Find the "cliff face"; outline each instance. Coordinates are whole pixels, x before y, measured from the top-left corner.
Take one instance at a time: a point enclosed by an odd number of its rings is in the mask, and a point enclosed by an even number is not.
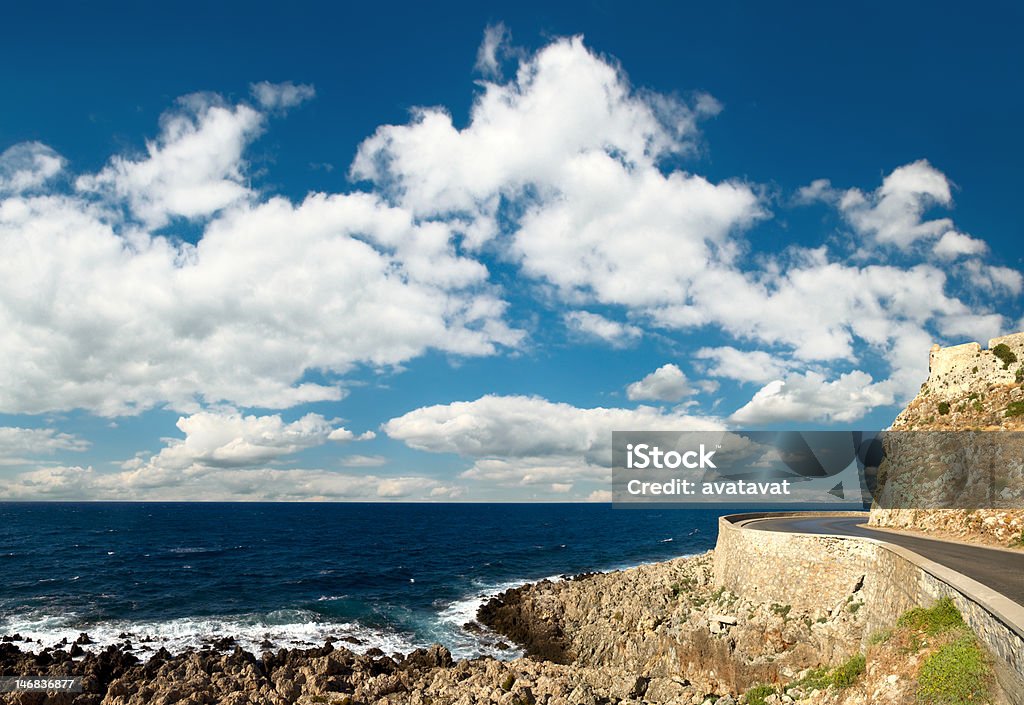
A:
[[[847,606],[863,601],[854,588],[835,609],[802,609],[796,605],[751,600],[714,586],[711,554],[574,580],[540,583],[509,591],[482,607],[479,617],[485,624],[523,644],[530,655],[590,667],[612,667],[644,675],[658,689],[696,695],[738,693],[758,684],[790,680],[803,669],[844,659],[858,651],[863,631],[863,614]]]
[[[896,417],[886,442],[887,477],[890,483],[872,507],[870,525],[913,530],[945,537],[1011,547],[1024,546],[1024,512],[1021,508],[1024,481],[1024,332],[990,340],[986,350],[976,342],[944,348],[934,346],[930,352],[930,376],[907,407]]]

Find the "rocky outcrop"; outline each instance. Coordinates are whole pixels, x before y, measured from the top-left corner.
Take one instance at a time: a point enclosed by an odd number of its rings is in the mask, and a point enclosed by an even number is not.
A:
[[[1024,332],[991,340],[987,350],[975,343],[944,348],[934,347],[930,353],[930,374],[917,395],[896,418],[886,439],[886,460],[881,475],[887,475],[887,485],[876,496],[870,519],[871,525],[923,532],[943,537],[1013,547],[1024,547],[1024,438]]]
[[[5,673],[51,675],[85,674],[83,694],[20,693],[1,696],[4,702],[20,705],[168,705],[172,704],[287,705],[386,703],[390,705],[425,705],[429,703],[495,703],[499,705],[532,705],[536,703],[590,704],[628,701],[638,681],[622,670],[580,668],[529,659],[502,662],[490,658],[454,663],[447,649],[437,645],[402,656],[389,656],[373,650],[364,655],[328,644],[321,648],[265,653],[259,658],[238,648],[227,654],[214,651],[191,652],[175,655],[160,651],[144,664],[114,647],[98,654],[87,653],[81,661],[72,661],[66,652],[49,651],[42,657],[20,652],[13,644],[0,645],[0,669]]]
[[[480,609],[479,619],[523,645],[528,654],[552,654],[561,660],[592,668],[616,667],[655,682],[666,680],[685,684],[698,696],[737,694],[758,683],[776,683],[793,677],[802,670],[845,657],[858,650],[864,628],[857,609],[846,609],[851,602],[844,602],[835,609],[804,610],[788,604],[756,602],[715,586],[712,575],[712,555],[647,565],[624,571],[557,582],[546,581],[505,592]]]

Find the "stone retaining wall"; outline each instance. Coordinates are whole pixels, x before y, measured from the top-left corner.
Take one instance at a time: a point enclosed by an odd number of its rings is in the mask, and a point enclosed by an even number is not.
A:
[[[720,518],[718,543],[715,552],[714,577],[716,585],[753,599],[788,604],[811,610],[819,609],[830,610],[841,604],[858,589],[862,592],[867,619],[863,645],[874,632],[890,627],[902,613],[916,606],[928,606],[943,597],[949,596],[961,611],[965,620],[993,656],[999,680],[1016,705],[1024,704],[1024,624],[1014,624],[992,606],[984,595],[974,594],[964,584],[972,581],[951,580],[949,576],[961,576],[897,547],[890,547],[870,540],[764,531],[743,528],[735,523],[762,515],[736,515]]]
[[[874,550],[869,543],[836,538],[742,529],[723,516],[719,521],[718,539],[715,551],[714,576],[716,585],[756,600],[791,605],[799,609],[830,609],[851,594],[859,582],[866,579],[872,565]]]

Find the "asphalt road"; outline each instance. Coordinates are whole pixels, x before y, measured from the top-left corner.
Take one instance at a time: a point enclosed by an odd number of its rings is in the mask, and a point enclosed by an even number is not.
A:
[[[971,578],[997,591],[1018,604],[1024,605],[1024,552],[1013,552],[927,539],[891,531],[879,531],[857,525],[867,522],[867,514],[863,518],[853,517],[798,517],[761,520],[745,525],[750,529],[800,533],[840,535],[871,538],[898,545]]]

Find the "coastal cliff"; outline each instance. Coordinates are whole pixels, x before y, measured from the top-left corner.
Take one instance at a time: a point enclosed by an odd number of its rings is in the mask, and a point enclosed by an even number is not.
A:
[[[892,490],[876,500],[871,512],[870,525],[923,532],[943,537],[1010,547],[1024,547],[1024,513],[1021,492],[1024,487],[1024,332],[990,340],[986,350],[974,342],[945,348],[934,346],[929,354],[929,376],[914,399],[897,416],[886,439],[890,478],[899,475],[906,489],[901,495],[897,480]]]

